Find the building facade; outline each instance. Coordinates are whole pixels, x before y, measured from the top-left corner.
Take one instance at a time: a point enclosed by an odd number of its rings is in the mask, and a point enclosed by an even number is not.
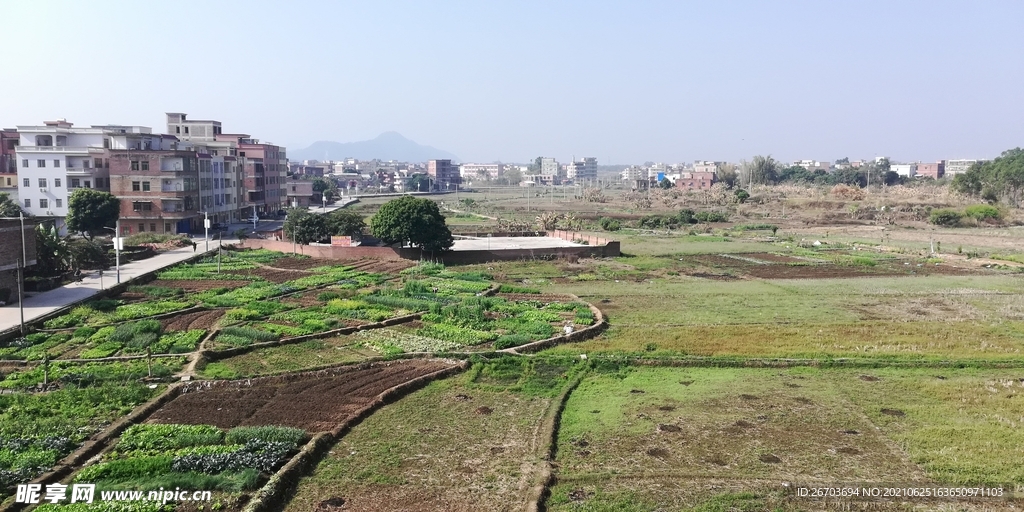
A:
[[[19,268],[19,262],[25,257],[26,266],[36,265],[36,250],[35,235],[36,219],[26,218],[23,223],[17,219],[0,219],[0,302],[8,304],[16,303],[18,299],[18,276],[15,270]]]
[[[945,162],[939,161],[940,162],[928,163],[917,163],[917,176],[926,177],[933,179],[941,179],[945,174]]]
[[[674,185],[685,190],[705,190],[710,189],[713,184],[717,181],[717,172],[704,170],[700,171],[685,172],[681,173],[679,178],[676,179]]]
[[[890,167],[890,171],[895,172],[899,175],[903,177],[909,177],[911,178],[917,176],[917,171],[918,165],[915,163],[911,163],[909,164],[892,164]]]
[[[16,150],[19,144],[19,136],[16,129],[4,129],[0,131],[0,191],[11,192],[16,192],[18,188],[17,179],[17,159]]]
[[[971,159],[957,159],[955,160],[947,160],[945,164],[945,175],[952,176],[950,177],[960,174],[966,173],[969,168],[976,163],[983,162],[983,160]]]
[[[61,224],[67,213],[68,196],[77,188],[93,188],[109,192],[109,157],[110,137],[116,133],[137,132],[148,132],[149,128],[121,126],[96,126],[88,128],[77,128],[65,120],[46,122],[41,126],[17,126],[19,138],[16,154],[18,178],[18,200],[23,209],[33,216],[60,219]]]
[[[460,170],[458,165],[454,165],[447,158],[442,160],[429,160],[427,166],[427,174],[435,180],[434,187],[438,190],[444,190],[448,189],[453,185],[461,184]]]
[[[294,175],[286,181],[286,196],[287,206],[291,208],[306,208],[312,205],[317,206],[312,201],[314,195],[313,188],[313,182],[310,180],[297,179]]]
[[[551,175],[556,175],[561,174],[561,169],[558,162],[555,158],[545,157],[541,157],[541,163],[540,174]]]
[[[724,162],[705,161],[695,161],[693,167],[693,172],[698,173],[717,173],[720,169]]]
[[[473,180],[477,179],[484,180],[491,180],[496,179],[503,174],[503,165],[499,163],[489,164],[464,163],[460,165],[460,175],[463,180]]]
[[[191,143],[198,153],[209,156],[209,170],[202,164],[199,186],[199,208],[212,222],[223,224],[242,221],[248,217],[246,209],[242,166],[239,162],[237,141],[223,135],[221,122],[212,120],[190,120],[185,113],[166,113],[166,134]]]

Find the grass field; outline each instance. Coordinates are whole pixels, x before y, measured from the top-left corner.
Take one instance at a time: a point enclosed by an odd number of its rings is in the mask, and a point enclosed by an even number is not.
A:
[[[298,371],[325,365],[359,361],[380,355],[372,350],[353,347],[355,341],[347,337],[336,337],[319,340],[311,340],[300,343],[259,349],[237,356],[210,363],[203,369],[202,376],[209,378],[227,378],[244,377]]]
[[[524,507],[535,478],[545,441],[539,434],[540,423],[553,398],[567,381],[569,366],[512,359],[497,363],[478,364],[465,374],[433,383],[393,404],[384,407],[356,427],[335,446],[310,477],[302,481],[287,510],[314,510],[318,503],[333,497],[341,497],[353,510],[518,510]]]
[[[789,504],[781,492],[783,482],[978,485],[1024,484],[1024,469],[1017,463],[1024,454],[1024,433],[1018,426],[1024,410],[1024,384],[1015,370],[873,370],[867,374],[858,371],[799,368],[789,370],[641,368],[599,370],[587,376],[567,402],[558,437],[558,482],[548,503],[552,510],[650,510],[656,508],[730,510],[725,505],[751,511]]]

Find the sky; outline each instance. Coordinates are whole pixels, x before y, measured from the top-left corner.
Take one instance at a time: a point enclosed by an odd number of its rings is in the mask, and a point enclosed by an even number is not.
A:
[[[0,0],[0,63],[0,126],[33,125],[62,117],[78,125],[132,124],[165,131],[164,112],[185,112],[193,119],[219,119],[226,132],[239,132],[299,150],[320,139],[351,143],[394,130],[417,142],[453,152],[464,161],[527,162],[538,156],[597,157],[601,165],[704,160],[737,161],[761,154],[781,160],[890,157],[894,162],[991,157],[1024,143],[1024,17],[1024,1],[871,0],[557,1],[272,1]]]

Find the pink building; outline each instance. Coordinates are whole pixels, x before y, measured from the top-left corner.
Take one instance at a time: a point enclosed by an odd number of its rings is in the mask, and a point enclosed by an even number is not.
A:
[[[688,190],[703,190],[710,189],[717,179],[717,173],[710,171],[696,171],[692,172],[684,172],[675,182],[676,187]]]
[[[272,144],[262,143],[246,134],[216,134],[216,141],[232,141],[237,143],[237,159],[243,171],[243,177],[245,200],[242,207],[251,210],[254,206],[258,216],[273,215],[287,205],[287,196],[286,181],[288,166],[285,148]]]
[[[945,162],[943,161],[932,163],[919,163],[917,167],[917,176],[925,177],[929,177],[936,180],[943,177],[945,173]]]
[[[0,131],[0,190],[9,189],[17,189],[17,168],[16,149],[19,143],[19,135],[15,129],[4,129]]]
[[[460,171],[458,165],[452,165],[451,160],[445,159],[443,160],[429,160],[427,167],[427,172],[434,180],[434,187],[439,190],[446,190],[453,184],[458,185],[461,181]]]

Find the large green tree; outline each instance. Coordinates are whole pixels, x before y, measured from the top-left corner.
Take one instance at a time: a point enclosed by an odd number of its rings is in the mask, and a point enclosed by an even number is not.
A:
[[[436,203],[428,199],[404,196],[383,204],[371,221],[371,227],[373,234],[387,244],[410,244],[430,252],[439,252],[449,250],[455,242]]]
[[[68,201],[68,214],[66,218],[67,227],[71,231],[80,232],[91,239],[98,234],[102,234],[104,228],[113,228],[119,216],[120,208],[119,200],[113,194],[92,189],[79,188],[74,191]]]
[[[329,238],[330,234],[327,220],[324,215],[311,213],[308,209],[302,208],[293,208],[288,210],[286,219],[283,226],[284,233],[291,238],[297,243],[302,244],[307,244],[320,241]]]
[[[406,187],[406,191],[420,192],[418,191],[426,192],[430,192],[431,178],[425,174],[414,174],[409,180]]]
[[[0,192],[0,217],[18,217],[22,212],[21,207],[11,200],[9,194],[5,192]]]
[[[979,196],[988,201],[994,202],[1002,198],[1006,199],[1012,205],[1020,207],[1024,190],[1024,149],[1016,148],[1002,152],[1001,156],[989,162],[979,163],[972,166],[966,173],[958,175],[954,178],[952,185],[953,190],[970,196]]]
[[[361,234],[363,229],[366,225],[363,216],[354,211],[345,209],[339,209],[327,215],[327,225],[331,235],[354,236]]]

